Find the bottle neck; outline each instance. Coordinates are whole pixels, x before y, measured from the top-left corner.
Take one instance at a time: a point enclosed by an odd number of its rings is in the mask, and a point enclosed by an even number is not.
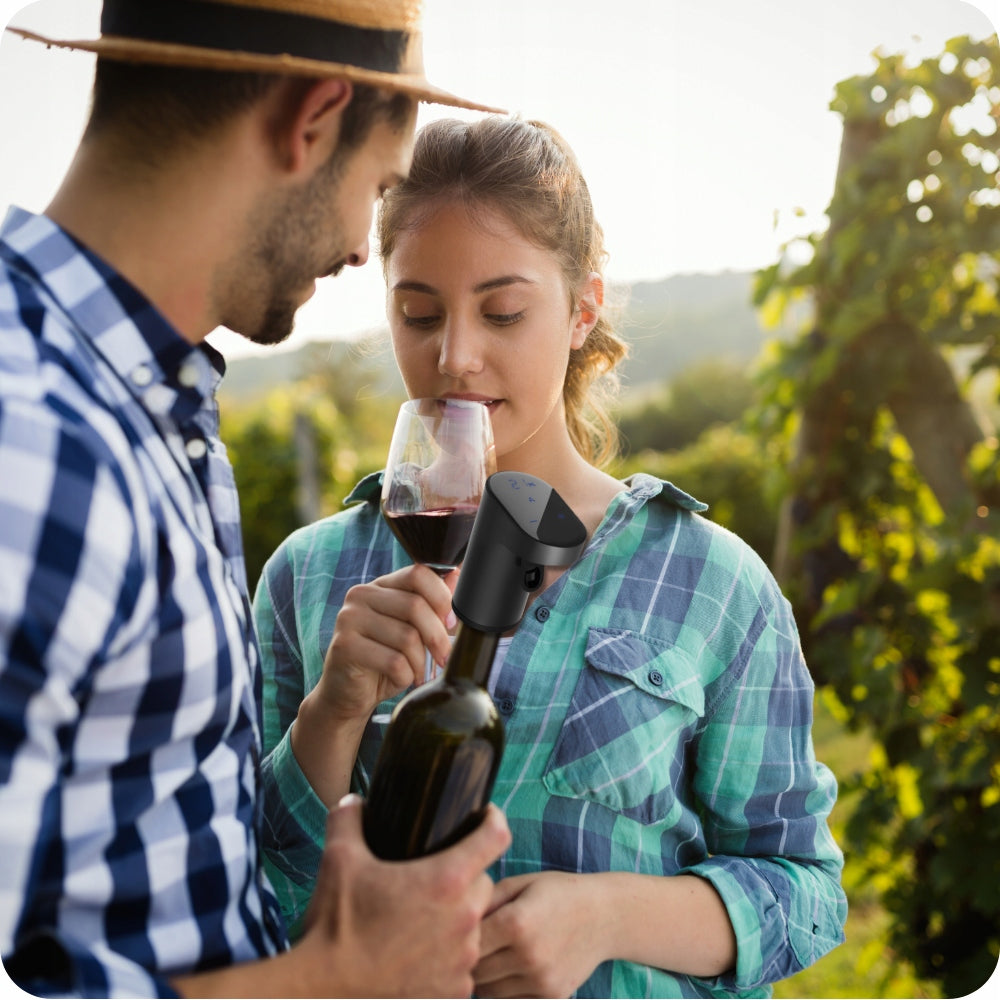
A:
[[[464,623],[460,623],[455,638],[454,645],[446,666],[446,677],[451,680],[464,679],[471,681],[480,686],[486,688],[490,670],[500,638],[500,634],[483,632],[471,627]]]

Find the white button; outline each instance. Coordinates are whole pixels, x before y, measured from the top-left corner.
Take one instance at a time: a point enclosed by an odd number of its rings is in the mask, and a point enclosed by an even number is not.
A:
[[[198,460],[204,457],[208,450],[206,442],[201,438],[194,438],[186,443],[185,449],[189,457],[194,460]]]
[[[186,387],[192,388],[198,385],[200,378],[200,374],[197,365],[193,363],[186,363],[179,368],[178,373],[178,380],[180,384]]]
[[[131,374],[131,378],[134,384],[139,387],[145,387],[150,385],[153,380],[153,373],[150,367],[143,364],[136,367]]]

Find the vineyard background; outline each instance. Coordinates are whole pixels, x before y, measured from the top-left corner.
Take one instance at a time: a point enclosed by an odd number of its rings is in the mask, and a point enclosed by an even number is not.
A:
[[[616,412],[627,448],[615,474],[642,469],[667,478],[711,504],[710,516],[744,536],[772,566],[793,604],[817,686],[816,750],[842,783],[833,825],[847,855],[848,942],[813,968],[775,987],[777,997],[965,996],[987,981],[1000,953],[1000,467],[998,456],[1000,337],[1000,139],[1000,58],[995,43],[959,39],[917,67],[884,55],[871,75],[841,82],[833,106],[844,120],[844,140],[828,228],[800,241],[763,272],[681,276],[618,290],[626,338],[634,345]],[[337,510],[355,480],[381,466],[402,391],[384,338],[376,335],[360,344],[326,343],[232,364],[219,402],[241,493],[251,587],[269,553],[295,526]]]

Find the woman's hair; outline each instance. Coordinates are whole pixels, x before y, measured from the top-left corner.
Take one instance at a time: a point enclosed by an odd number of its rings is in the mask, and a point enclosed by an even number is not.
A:
[[[556,131],[542,122],[488,115],[473,122],[440,119],[425,126],[417,135],[411,169],[406,180],[385,193],[376,224],[384,270],[395,248],[396,235],[402,230],[415,228],[444,201],[461,199],[471,214],[484,207],[499,211],[533,244],[552,253],[559,263],[572,296],[571,308],[577,308],[577,291],[591,272],[602,274],[606,255],[602,229],[595,219],[590,194],[572,150]],[[617,386],[615,367],[627,354],[627,346],[616,334],[604,309],[582,347],[571,351],[563,389],[569,435],[578,451],[593,464],[604,465],[617,455],[618,433],[605,407],[609,392]]]

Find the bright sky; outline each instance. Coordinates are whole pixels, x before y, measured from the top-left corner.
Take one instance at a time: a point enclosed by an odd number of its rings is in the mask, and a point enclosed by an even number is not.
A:
[[[1000,0],[633,0],[507,0],[489,5],[468,0],[425,0],[425,64],[431,81],[456,93],[549,122],[563,133],[580,158],[611,253],[607,277],[614,281],[654,280],[681,273],[752,269],[772,263],[786,238],[821,227],[832,190],[840,139],[840,119],[828,108],[836,81],[872,70],[874,49],[924,56],[938,54],[947,39],[963,33],[986,38],[1000,23]],[[11,201],[31,210],[44,210],[72,155],[86,111],[94,57],[45,47],[5,35],[0,44],[0,208]],[[377,260],[320,282],[315,297],[300,311],[290,347],[309,339],[353,337],[383,321],[383,285]],[[63,37],[96,36],[100,0],[0,0],[0,20]],[[242,339],[221,330],[212,340],[229,355],[252,350]],[[420,121],[468,113],[422,104]]]

